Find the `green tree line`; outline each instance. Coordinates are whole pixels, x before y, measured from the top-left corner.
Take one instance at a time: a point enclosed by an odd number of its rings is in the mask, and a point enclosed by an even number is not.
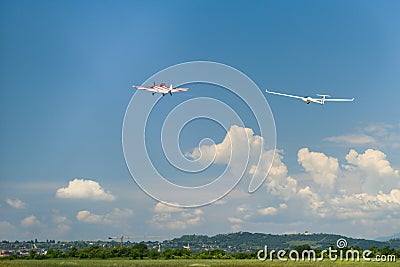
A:
[[[148,259],[223,259],[257,259],[257,250],[253,252],[238,252],[230,255],[221,249],[207,250],[195,253],[182,248],[166,249],[160,253],[156,248],[148,248],[146,244],[139,243],[132,246],[126,246],[109,248],[105,248],[94,245],[79,249],[75,247],[70,248],[64,252],[57,249],[49,249],[46,254],[38,254],[36,250],[31,250],[28,256],[22,256],[12,255],[1,258],[2,260],[9,259],[14,259],[18,258],[43,260],[43,259],[66,258],[89,259],[129,258],[133,260]],[[372,256],[379,255],[394,255],[398,258],[400,258],[400,250],[391,249],[388,245],[381,248],[375,247],[371,247]],[[312,249],[310,245],[306,244],[295,246],[295,250],[301,254],[304,250],[308,250]],[[342,249],[345,250],[352,249],[362,251],[359,247],[350,247]],[[315,249],[318,258],[322,250]],[[274,257],[276,260],[276,255]]]

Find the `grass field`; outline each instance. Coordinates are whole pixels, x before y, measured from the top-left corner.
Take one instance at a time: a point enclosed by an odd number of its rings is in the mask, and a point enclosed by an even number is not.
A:
[[[213,266],[217,267],[228,266],[238,267],[245,266],[270,266],[274,267],[285,266],[293,266],[310,267],[321,266],[325,267],[334,266],[344,266],[348,267],[357,266],[399,266],[399,263],[394,262],[390,263],[368,262],[354,262],[338,261],[334,262],[327,260],[320,262],[286,262],[272,261],[274,262],[266,261],[262,262],[258,260],[193,260],[195,259],[186,260],[182,259],[178,260],[127,260],[123,259],[95,260],[87,259],[89,260],[63,259],[50,259],[46,260],[0,260],[0,266],[11,267],[41,267],[46,266],[53,267],[57,266],[90,267],[94,266],[107,267],[147,266],[170,267],[180,266],[197,267],[202,267]]]

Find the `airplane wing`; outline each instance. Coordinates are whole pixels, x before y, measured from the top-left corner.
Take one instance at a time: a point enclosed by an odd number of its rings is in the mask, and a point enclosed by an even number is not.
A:
[[[131,86],[134,88],[136,88],[140,90],[145,90],[153,92],[159,92],[155,89],[150,87],[134,86]]]
[[[180,92],[189,90],[189,88],[174,88],[170,91],[174,93],[175,92]]]
[[[338,101],[336,102],[343,101],[353,101],[354,99],[355,98],[349,99],[337,99],[325,98],[324,102],[325,100],[325,102],[330,101]]]
[[[289,97],[300,99],[304,100],[306,98],[299,96],[297,96],[286,94],[276,92],[268,91],[268,89],[266,89],[266,92],[272,94],[284,96]]]

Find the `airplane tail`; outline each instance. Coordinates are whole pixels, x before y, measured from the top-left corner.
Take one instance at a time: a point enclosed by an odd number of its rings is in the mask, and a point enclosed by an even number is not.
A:
[[[321,98],[321,104],[322,106],[325,102],[326,97],[330,97],[330,95],[318,94],[315,95],[322,97]]]

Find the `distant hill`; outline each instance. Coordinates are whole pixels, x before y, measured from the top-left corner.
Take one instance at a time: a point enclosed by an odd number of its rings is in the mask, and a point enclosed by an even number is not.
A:
[[[374,240],[381,241],[388,241],[394,239],[400,239],[400,233],[396,233],[398,234],[390,235],[392,236],[380,237],[379,237]]]
[[[362,239],[357,239],[334,234],[322,234],[324,233],[314,234],[307,233],[301,234],[290,234],[276,235],[260,233],[238,232],[237,233],[219,234],[214,236],[198,235],[185,235],[179,238],[175,238],[171,240],[165,240],[161,246],[171,248],[181,248],[185,245],[189,244],[192,251],[201,251],[209,249],[222,249],[228,252],[234,253],[240,251],[255,251],[267,245],[269,249],[292,249],[301,244],[309,244],[314,249],[326,249],[330,246],[336,246],[336,243],[339,238],[343,238],[347,240],[348,247],[358,247],[362,249],[368,249],[374,246],[380,248],[385,246],[389,246],[394,249],[399,250],[400,248],[400,240],[381,241]]]

